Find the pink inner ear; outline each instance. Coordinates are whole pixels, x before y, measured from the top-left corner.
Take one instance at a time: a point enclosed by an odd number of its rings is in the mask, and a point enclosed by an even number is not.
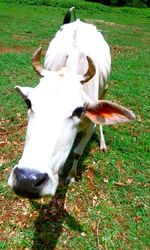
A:
[[[91,114],[103,116],[105,117],[106,116],[112,116],[112,114],[119,114],[123,116],[124,116],[123,114],[123,110],[119,108],[120,107],[114,104],[113,106],[112,103],[101,101],[102,102],[98,102],[100,103],[94,107],[88,109],[88,110]]]
[[[100,112],[95,114],[95,113],[86,112],[86,116],[94,123],[100,125],[109,125],[117,123],[129,121],[129,119],[125,116],[121,114],[115,113],[108,113],[110,114]]]
[[[110,102],[108,101],[100,101],[98,104],[92,107],[89,107],[85,115],[96,124],[103,125],[109,125],[122,122],[126,122],[134,118],[132,112],[121,106]]]

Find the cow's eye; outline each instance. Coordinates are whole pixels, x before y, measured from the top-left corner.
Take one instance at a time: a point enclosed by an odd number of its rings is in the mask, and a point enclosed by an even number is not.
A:
[[[31,102],[27,97],[25,100],[26,106],[27,104],[28,109],[31,109],[32,105],[31,106]]]
[[[85,112],[85,107],[79,107],[77,108],[73,111],[72,116],[78,116],[76,117],[80,118],[82,114],[83,113]]]

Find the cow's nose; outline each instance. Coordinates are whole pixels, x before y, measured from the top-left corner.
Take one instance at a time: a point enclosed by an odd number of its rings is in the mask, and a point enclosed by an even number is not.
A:
[[[24,168],[20,168],[16,167],[14,170],[13,175],[14,173],[14,183],[13,188],[15,192],[21,196],[31,198],[37,198],[39,197],[42,190],[46,184],[49,178],[47,173],[41,173],[33,169]]]

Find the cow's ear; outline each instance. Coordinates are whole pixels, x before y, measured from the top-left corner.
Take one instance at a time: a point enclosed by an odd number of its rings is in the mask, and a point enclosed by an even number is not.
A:
[[[20,95],[25,99],[28,98],[28,97],[31,93],[33,90],[33,88],[31,87],[25,87],[15,86],[15,88]]]
[[[96,104],[92,105],[87,105],[85,115],[94,123],[100,125],[109,125],[123,122],[127,122],[135,118],[135,116],[132,111],[129,110],[119,105],[109,101],[101,100],[102,101],[98,101]]]

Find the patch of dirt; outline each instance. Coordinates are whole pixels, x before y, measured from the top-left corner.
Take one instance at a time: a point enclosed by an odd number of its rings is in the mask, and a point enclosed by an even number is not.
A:
[[[93,167],[89,166],[88,171],[85,172],[84,175],[87,179],[89,191],[90,190],[96,191],[97,187],[96,189],[96,185],[94,181],[96,177],[96,174]]]
[[[122,46],[124,47],[117,45],[115,45],[111,47],[111,52],[112,58],[114,58],[120,54],[123,53],[127,52],[125,53],[128,53],[133,54],[137,52],[137,48],[130,46]]]
[[[16,46],[18,45],[14,46],[11,48],[6,48],[8,47],[4,48],[5,47],[1,48],[0,49],[0,54],[11,53],[20,53],[29,52],[33,52],[33,48],[29,48],[28,46]]]
[[[35,49],[35,48],[27,46],[17,45],[15,45],[11,47],[1,47],[0,50],[0,54],[13,53],[33,53]],[[45,51],[43,49],[42,54],[43,55],[45,55]],[[45,44],[45,41],[44,42]]]
[[[119,54],[123,52],[124,50],[124,48],[118,45],[113,46],[111,47],[111,51],[112,57],[114,57]]]
[[[1,153],[0,158],[0,166],[9,162],[13,159],[20,153],[22,152],[24,144],[24,141],[23,141],[19,138],[20,136],[25,134],[25,132],[27,124],[26,118],[23,118],[19,117],[19,113],[17,116],[16,114],[16,120],[18,120],[17,124],[13,125],[12,124],[10,120],[2,119],[0,121],[0,144]],[[11,151],[10,149],[11,147]]]
[[[95,24],[93,25],[100,24],[104,24],[108,26],[116,27],[127,28],[128,26],[115,23],[106,21],[101,19],[86,19],[85,21],[88,23]]]
[[[19,34],[20,35],[14,34],[13,37],[14,40],[19,41],[25,41],[29,40],[29,37],[27,35],[23,35]]]
[[[18,232],[18,228],[23,229],[24,229],[30,226],[30,222],[31,220],[33,221],[37,218],[38,214],[38,211],[31,208],[29,200],[25,199],[20,199],[22,198],[17,197],[13,194],[11,198],[10,197],[8,198],[5,196],[1,196],[0,199],[0,209],[1,213],[0,218],[0,223],[1,233],[0,240],[4,240],[8,241],[11,237],[15,237],[16,236]],[[4,230],[7,228],[7,232]],[[10,231],[8,234],[8,230]],[[7,223],[7,227],[6,226]]]

